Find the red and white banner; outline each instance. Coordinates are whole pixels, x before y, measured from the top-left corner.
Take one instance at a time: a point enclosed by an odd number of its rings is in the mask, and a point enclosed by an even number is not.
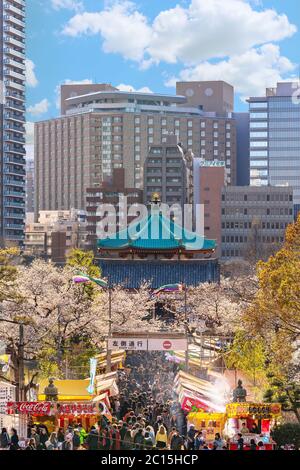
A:
[[[161,338],[139,338],[122,337],[118,338],[108,338],[108,350],[122,350],[145,351],[183,351],[187,350],[187,342],[186,338],[167,338],[169,337]]]
[[[20,414],[30,414],[36,416],[46,416],[59,414],[60,415],[91,415],[99,413],[99,409],[97,407],[95,403],[66,403],[34,402],[8,402],[6,406],[7,414],[14,414],[17,412]]]
[[[170,338],[154,339],[150,339],[149,337],[148,342],[148,351],[183,351],[187,350],[187,341],[185,338],[175,339]]]
[[[16,411],[20,413],[21,414],[44,415],[49,415],[51,410],[51,403],[49,402],[8,402],[7,405],[7,410],[8,414],[11,414],[16,412]]]

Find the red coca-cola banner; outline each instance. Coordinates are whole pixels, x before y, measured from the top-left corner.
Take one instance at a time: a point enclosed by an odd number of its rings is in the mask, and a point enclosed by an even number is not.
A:
[[[61,403],[39,402],[7,402],[7,414],[13,414],[17,412],[21,414],[30,414],[38,416],[49,415],[73,415],[77,414],[88,415],[97,414],[99,411],[95,403]]]
[[[7,410],[8,414],[18,412],[22,414],[45,415],[49,415],[51,410],[51,403],[49,402],[8,402],[7,405]]]

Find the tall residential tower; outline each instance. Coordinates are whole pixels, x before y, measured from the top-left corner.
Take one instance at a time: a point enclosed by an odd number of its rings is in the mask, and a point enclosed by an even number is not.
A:
[[[14,244],[22,243],[24,236],[25,198],[25,126],[25,4],[25,0],[5,0],[0,3],[0,38],[1,42],[0,53],[0,60],[1,64],[0,73],[1,90],[0,95],[0,243],[10,242]]]

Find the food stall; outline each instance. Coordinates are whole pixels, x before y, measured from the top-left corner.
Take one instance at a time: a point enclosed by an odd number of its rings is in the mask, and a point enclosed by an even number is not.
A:
[[[109,397],[114,396],[118,394],[117,379],[117,375],[115,371],[114,373],[98,375],[95,380],[95,394],[89,394],[87,390],[89,383],[89,379],[77,380],[54,380],[53,383],[57,390],[57,400],[53,401],[48,401],[44,391],[47,386],[48,380],[44,379],[40,381],[39,388],[38,401],[34,402],[11,402],[7,403],[7,410],[8,414],[16,413],[20,415],[26,415],[30,425],[34,424],[45,425],[50,433],[60,427],[65,429],[70,425],[74,426],[80,424],[87,430],[98,421],[100,414],[109,415],[110,403]]]
[[[204,380],[182,371],[179,371],[175,379],[175,389],[179,398],[180,403],[183,410],[188,412],[193,411],[200,411],[225,413],[225,406],[222,397],[218,396],[214,384],[207,380]]]
[[[225,413],[211,412],[202,412],[196,411],[198,412],[190,412],[188,415],[188,423],[194,425],[197,431],[202,431],[202,434],[206,442],[209,443],[215,439],[215,434],[218,433],[222,435],[224,429],[226,418]]]
[[[230,403],[226,405],[226,414],[227,420],[225,426],[224,432],[230,439],[230,450],[237,450],[237,445],[238,433],[241,433],[242,424],[245,423],[247,429],[250,431],[255,423],[258,431],[257,433],[250,432],[248,433],[243,431],[244,449],[249,451],[251,438],[255,440],[256,444],[263,443],[264,450],[273,450],[275,444],[270,435],[272,427],[274,426],[281,415],[281,405],[278,403],[267,403],[240,402],[236,403]]]

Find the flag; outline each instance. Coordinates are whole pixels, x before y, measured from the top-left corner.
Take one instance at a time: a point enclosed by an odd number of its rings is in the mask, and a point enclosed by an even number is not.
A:
[[[152,296],[157,296],[165,292],[180,292],[184,290],[184,285],[179,283],[175,284],[170,284],[162,286],[154,291],[152,294]]]
[[[95,358],[90,358],[90,383],[88,387],[87,388],[88,393],[93,394],[95,389],[95,388],[94,384],[95,380],[97,365],[97,359]]]
[[[93,282],[100,286],[101,287],[106,288],[108,287],[108,283],[104,280],[99,278],[94,278],[83,273],[79,272],[76,276],[73,277],[73,282],[78,283],[84,283]]]
[[[73,278],[73,282],[76,283],[85,283],[90,282],[90,280],[87,276],[79,275],[78,276],[74,276]]]

